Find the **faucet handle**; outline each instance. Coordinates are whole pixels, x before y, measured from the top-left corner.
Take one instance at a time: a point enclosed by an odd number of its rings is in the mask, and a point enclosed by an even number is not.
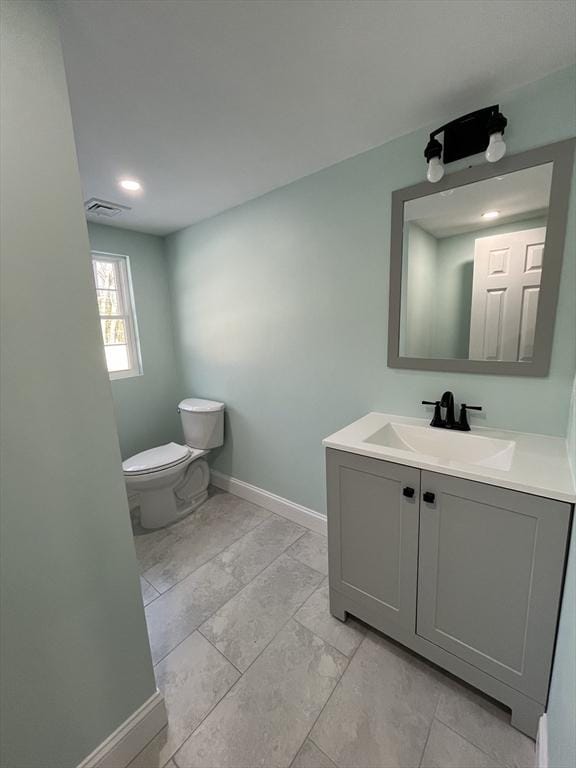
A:
[[[439,400],[433,401],[424,401],[423,399],[422,404],[427,405],[435,405],[434,412],[432,421],[430,422],[430,426],[437,427],[444,427],[444,421],[442,418],[441,412],[440,401]]]
[[[458,425],[458,429],[462,431],[470,431],[470,426],[468,422],[467,415],[467,410],[483,411],[481,406],[469,406],[464,403],[462,403],[460,407],[460,413]]]

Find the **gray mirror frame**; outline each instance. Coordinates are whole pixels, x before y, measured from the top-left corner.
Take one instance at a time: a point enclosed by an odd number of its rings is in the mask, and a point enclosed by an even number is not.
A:
[[[392,192],[388,346],[388,367],[405,369],[539,377],[547,376],[549,370],[564,247],[576,139],[572,138],[505,158],[497,163],[474,166],[446,176],[439,182],[433,184],[427,181]],[[553,163],[549,210],[545,246],[546,268],[543,272],[537,314],[533,361],[529,363],[515,362],[499,362],[463,359],[421,358],[401,356],[399,348],[400,334],[404,202],[509,173],[548,163]]]

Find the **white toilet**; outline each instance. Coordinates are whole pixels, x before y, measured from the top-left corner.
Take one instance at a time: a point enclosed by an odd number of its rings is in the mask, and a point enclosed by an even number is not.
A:
[[[224,403],[194,398],[189,398],[180,402],[178,408],[181,418],[186,445],[171,443],[136,454],[122,463],[131,511],[140,508],[140,523],[143,528],[152,529],[164,527],[184,517],[205,501],[209,482],[209,466],[204,458],[210,449],[223,444]]]

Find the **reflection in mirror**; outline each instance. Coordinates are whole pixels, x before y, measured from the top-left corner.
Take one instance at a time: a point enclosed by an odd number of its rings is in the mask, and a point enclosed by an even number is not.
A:
[[[541,276],[545,262],[544,253],[553,163],[547,163],[404,202],[401,311],[400,324],[400,355],[406,357],[528,362],[532,359]]]

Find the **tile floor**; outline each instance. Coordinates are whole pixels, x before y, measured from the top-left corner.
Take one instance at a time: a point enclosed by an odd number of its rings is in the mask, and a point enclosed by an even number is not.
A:
[[[143,595],[158,687],[164,692],[170,723],[135,759],[129,768],[451,768],[534,768],[534,743],[509,725],[509,715],[495,704],[352,618],[343,624],[328,614],[327,539],[230,494],[213,491],[205,504],[191,516],[166,530],[135,535]]]

